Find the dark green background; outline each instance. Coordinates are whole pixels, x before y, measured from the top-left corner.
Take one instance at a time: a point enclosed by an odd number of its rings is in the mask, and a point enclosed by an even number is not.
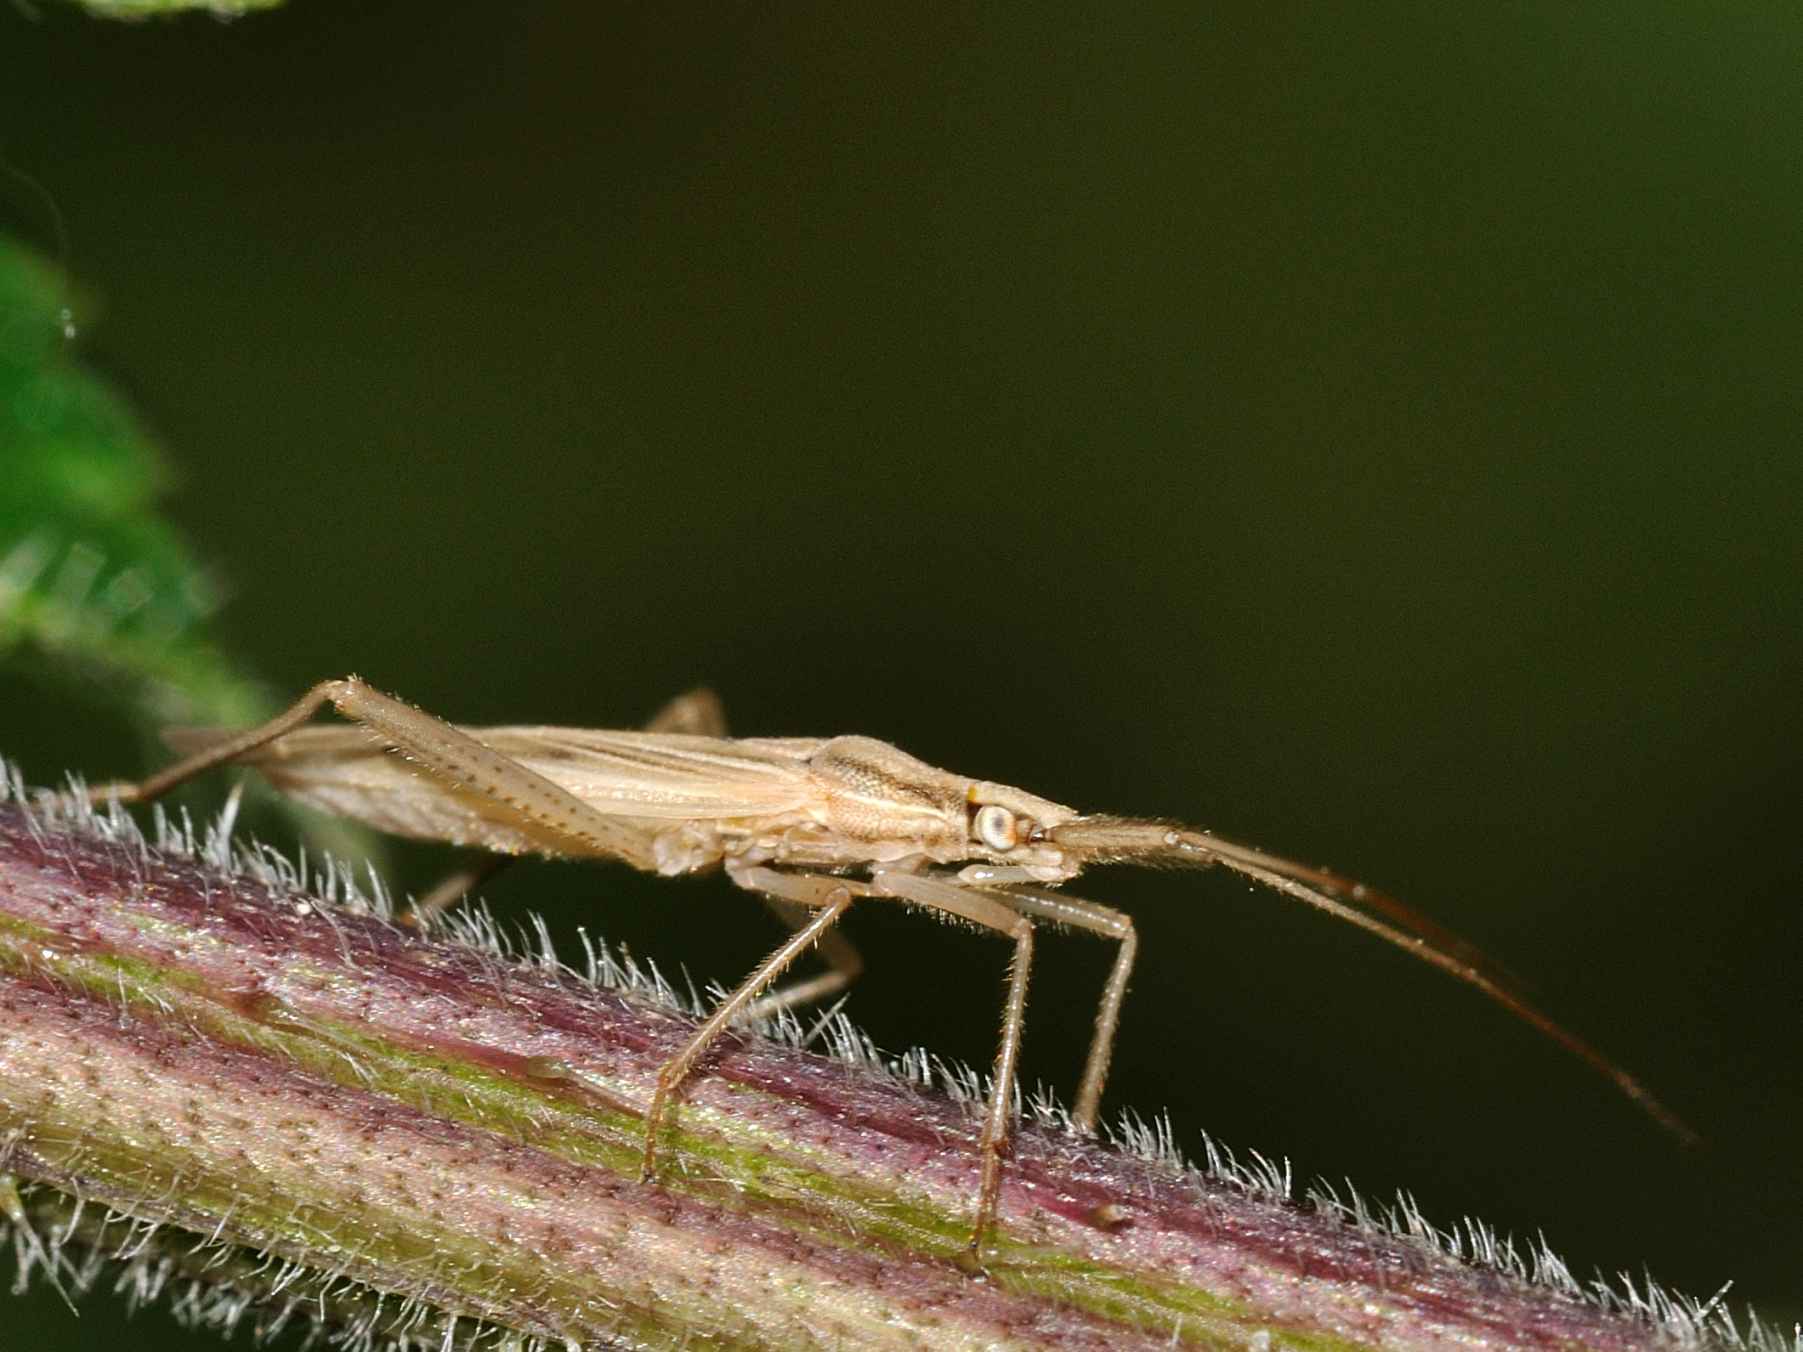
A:
[[[1803,17],[1791,6],[1102,6],[331,5],[314,1],[237,25],[102,26],[62,11],[0,15],[0,140],[65,216],[91,355],[131,391],[182,474],[168,508],[235,591],[221,631],[283,690],[352,669],[458,720],[624,724],[698,679],[718,685],[741,732],[871,732],[938,763],[1094,808],[1180,816],[1370,878],[1481,942],[1702,1129],[1709,1146],[1689,1154],[1573,1060],[1441,975],[1224,877],[1095,875],[1081,892],[1131,908],[1146,936],[1109,1102],[1170,1113],[1185,1150],[1206,1130],[1383,1197],[1404,1186],[1443,1224],[1473,1212],[1522,1237],[1543,1231],[1579,1273],[1625,1270],[1798,1317],[1802,707],[1799,381],[1803,366]],[[736,978],[774,937],[758,910],[718,880],[676,883],[549,865],[516,871],[496,896],[599,928],[702,979]],[[851,1008],[880,1041],[987,1061],[997,1020],[1004,948],[917,918],[872,911],[853,922],[875,961]],[[1076,938],[1046,945],[1028,1025],[1025,1077],[1072,1088],[1106,952]],[[35,773],[132,771],[103,726],[67,719],[46,707],[0,709],[0,742]],[[119,1315],[92,1301],[77,1325],[42,1293],[26,1305],[54,1347],[92,1347]],[[12,227],[47,242],[43,214],[22,190],[7,199]],[[416,884],[444,861],[402,856]]]

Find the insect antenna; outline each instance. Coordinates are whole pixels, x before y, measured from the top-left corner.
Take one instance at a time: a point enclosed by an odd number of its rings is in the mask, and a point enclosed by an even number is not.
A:
[[[1363,930],[1470,985],[1600,1073],[1685,1144],[1697,1144],[1699,1135],[1620,1066],[1530,1002],[1513,979],[1475,947],[1388,895],[1328,870],[1311,867],[1193,828],[1136,819],[1089,816],[1064,823],[1046,832],[1050,842],[1094,862],[1203,867],[1218,864]]]

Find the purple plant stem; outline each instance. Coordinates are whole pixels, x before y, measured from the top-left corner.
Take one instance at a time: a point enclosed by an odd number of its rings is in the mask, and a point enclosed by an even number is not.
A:
[[[1047,1115],[1028,1115],[1008,1160],[998,1231],[979,1274],[960,1262],[976,1192],[978,1104],[922,1087],[863,1058],[818,1056],[751,1034],[727,1038],[687,1087],[656,1183],[639,1182],[640,1106],[695,1019],[646,991],[606,989],[547,963],[413,932],[215,858],[146,846],[128,824],[45,807],[0,804],[0,1141],[10,1173],[127,1214],[298,1263],[369,1292],[410,1299],[408,1337],[436,1338],[453,1315],[465,1339],[501,1331],[586,1346],[1161,1348],[1165,1347],[1634,1348],[1697,1346],[1698,1323],[1682,1309],[1616,1309],[1563,1285],[1452,1257],[1438,1244],[1267,1195],[1243,1174],[1211,1175],[1075,1135]]]

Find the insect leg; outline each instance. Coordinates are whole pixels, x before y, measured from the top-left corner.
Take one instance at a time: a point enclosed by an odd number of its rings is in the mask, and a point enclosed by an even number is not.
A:
[[[502,871],[516,856],[501,854],[488,854],[479,857],[450,873],[423,895],[415,899],[409,909],[398,916],[399,923],[413,929],[422,928]]]
[[[853,901],[854,891],[867,892],[865,885],[821,876],[813,880],[825,885],[812,903],[820,907],[809,923],[792,935],[717,1006],[684,1046],[660,1068],[646,1119],[641,1178],[648,1181],[655,1176],[659,1138],[672,1096],[709,1046],[738,1017],[753,999],[841,918]]]
[[[709,687],[698,687],[674,698],[661,708],[644,726],[645,732],[686,734],[719,737],[727,736],[727,725],[723,705],[718,695]]]
[[[398,919],[411,928],[421,927],[458,903],[468,894],[495,876],[512,861],[513,856],[489,854],[475,860],[451,873],[413,903],[410,909]],[[646,732],[724,736],[726,732],[724,710],[719,698],[710,688],[700,687],[678,696],[661,708],[644,726]]]
[[[822,933],[817,950],[830,968],[826,973],[785,986],[751,1005],[743,1017],[754,1021],[772,1016],[782,1010],[818,1001],[847,988],[864,970],[864,961],[856,946],[838,930]],[[729,870],[729,876],[740,886],[760,893],[767,907],[791,930],[801,930],[809,921],[808,908],[823,905],[834,888],[843,885],[842,880],[813,875],[783,873],[769,868],[753,866]]]
[[[112,783],[91,787],[88,791],[89,800],[98,806],[115,797],[122,804],[152,801],[188,780],[270,742],[304,723],[319,709],[333,698],[333,688],[343,683],[327,681],[315,685],[286,710],[262,724],[220,741],[137,783]]]
[[[576,854],[611,854],[644,869],[656,867],[639,834],[580,799],[566,789],[489,746],[462,729],[381,692],[355,675],[318,683],[285,712],[259,726],[214,744],[134,786],[107,786],[89,793],[98,802],[115,793],[123,803],[151,800],[197,774],[265,745],[300,725],[328,701],[347,719],[363,724],[410,761],[449,785],[493,800],[570,844]]]
[[[981,1171],[977,1212],[968,1250],[973,1258],[979,1255],[983,1238],[995,1222],[999,1200],[1002,1152],[1007,1142],[1035,932],[1032,922],[999,900],[948,880],[878,867],[871,876],[878,894],[894,897],[965,919],[1013,938],[1015,947],[989,1103],[979,1144]]]
[[[1111,1059],[1121,1008],[1138,948],[1137,932],[1129,915],[1102,904],[1057,893],[1014,889],[995,894],[1012,908],[1034,918],[1088,930],[1119,942],[1118,952],[1097,1008],[1095,1029],[1072,1116],[1073,1123],[1086,1134],[1095,1132],[1099,1104]]]

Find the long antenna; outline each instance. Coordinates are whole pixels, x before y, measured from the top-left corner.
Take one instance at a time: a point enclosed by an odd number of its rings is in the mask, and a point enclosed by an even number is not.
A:
[[[1112,861],[1222,866],[1353,925],[1472,986],[1600,1073],[1685,1144],[1698,1144],[1700,1135],[1621,1067],[1529,1001],[1483,952],[1386,894],[1332,872],[1303,865],[1200,830],[1151,821],[1104,817],[1082,817],[1048,831],[1052,843]],[[1388,920],[1367,913],[1376,909]]]

